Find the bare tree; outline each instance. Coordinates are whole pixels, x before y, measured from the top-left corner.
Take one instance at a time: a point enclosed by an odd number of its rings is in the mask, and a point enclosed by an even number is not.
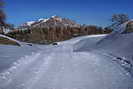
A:
[[[129,18],[127,14],[115,14],[113,15],[112,16],[111,21],[112,23],[110,27],[111,29],[115,29],[116,28],[120,25],[124,23],[129,20]]]
[[[6,17],[5,13],[3,11],[4,2],[1,0],[0,1],[0,31],[1,29],[0,33],[3,33],[3,27],[6,27],[5,21]]]
[[[1,0],[0,1],[0,25],[5,25],[5,21],[6,17],[5,13],[3,11],[4,2]]]

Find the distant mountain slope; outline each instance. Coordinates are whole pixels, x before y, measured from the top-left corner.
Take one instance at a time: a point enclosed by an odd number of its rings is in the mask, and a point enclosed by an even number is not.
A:
[[[12,30],[14,31],[10,32],[7,34],[6,35],[21,41],[33,43],[46,44],[52,43],[54,42],[67,40],[72,38],[75,37],[87,35],[102,34],[107,34],[113,31],[109,29],[104,29],[104,28],[93,25],[81,25],[72,20],[71,20],[67,18],[62,18],[58,16],[53,16],[47,19],[40,19],[36,21],[34,21],[26,22],[26,23],[21,25],[17,30]]]
[[[25,23],[20,26],[21,28],[25,27],[23,28],[28,27],[45,27],[58,26],[69,26],[67,25],[72,26],[77,26],[75,27],[79,26],[80,26],[80,25],[73,21],[67,18],[62,18],[58,16],[53,16],[51,17],[46,19],[44,18],[39,19],[35,21],[30,21]]]

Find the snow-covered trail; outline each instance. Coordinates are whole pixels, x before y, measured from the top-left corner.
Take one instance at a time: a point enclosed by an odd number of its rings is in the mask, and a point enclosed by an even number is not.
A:
[[[117,31],[105,37],[106,35],[93,36],[85,37],[81,37],[70,40],[68,41],[60,42],[59,41],[57,46],[49,45],[51,46],[35,46],[33,45],[29,50],[28,48],[30,47],[25,47],[25,46],[19,49],[13,48],[8,47],[5,50],[4,46],[0,46],[1,50],[0,49],[0,54],[2,54],[0,57],[0,62],[4,63],[0,63],[0,67],[2,67],[2,71],[0,71],[0,89],[133,89],[133,78],[127,69],[129,65],[130,64],[128,60],[123,59],[123,55],[125,59],[125,57],[132,56],[132,45],[133,41],[132,40],[133,34],[128,34],[126,35],[120,34],[127,29],[125,29],[128,22],[124,24]],[[8,63],[9,65],[12,61],[15,62],[13,66],[7,66]],[[11,52],[6,52],[10,49],[13,49],[9,51]],[[6,61],[2,59],[7,59],[5,60],[10,62],[4,62]],[[4,48],[5,51],[4,52],[2,48]],[[32,54],[28,52],[33,52]],[[17,62],[16,59],[17,57],[18,58]],[[14,50],[13,52],[12,54],[12,50]],[[14,57],[15,59],[13,60],[12,60]],[[118,47],[116,46],[121,45]],[[12,58],[11,60],[10,57],[12,57]],[[7,53],[6,55],[4,54]]]
[[[43,49],[43,45],[41,50],[31,55],[22,58],[17,62],[10,68],[4,72],[0,74],[0,89],[132,89],[133,87],[132,85],[133,81],[128,73],[122,68],[114,62],[110,61],[109,57],[90,52],[73,52],[73,44],[69,44],[65,43],[67,44],[62,44],[58,46],[47,48],[49,49]]]

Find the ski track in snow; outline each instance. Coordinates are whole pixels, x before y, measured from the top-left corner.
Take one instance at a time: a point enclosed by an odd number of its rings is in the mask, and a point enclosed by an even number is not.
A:
[[[63,42],[59,42],[59,45],[55,46],[47,46],[49,47],[40,46],[38,52],[35,52],[30,55],[23,57],[16,62],[9,69],[4,72],[0,73],[0,89],[133,89],[133,80],[131,75],[120,65],[119,66],[117,62],[113,61],[116,57],[107,53],[106,52],[101,50],[97,50],[85,52],[86,47],[88,48],[94,45],[105,36],[101,34],[101,36],[97,38],[94,36],[86,38],[84,38],[84,36],[82,41],[81,38],[74,39],[67,41]],[[123,27],[117,30],[120,32],[124,30],[122,29],[125,29],[126,23],[120,27]],[[82,50],[82,49],[85,50],[81,52],[81,51],[77,52],[76,53],[75,48]],[[84,45],[86,44],[86,39],[88,44],[89,45]],[[78,42],[79,42],[77,45],[74,44]],[[107,38],[109,38],[113,35],[111,35]],[[79,39],[82,42],[80,43]],[[89,40],[90,44],[88,42]],[[106,37],[105,40],[107,39]]]
[[[17,62],[15,62],[13,66],[6,71],[0,74],[0,89],[126,89],[127,87],[131,87],[132,81],[129,81],[130,75],[127,75],[127,72],[125,71],[120,67],[118,65],[114,66],[114,64],[109,61],[104,59],[109,59],[108,57],[99,55],[100,54],[85,52],[73,52],[73,46],[70,44],[65,43],[67,44],[65,45],[61,44],[61,45],[49,48],[49,49],[44,50],[43,48],[38,52],[34,53],[30,56],[26,56],[22,58]],[[114,77],[113,79],[111,78]]]

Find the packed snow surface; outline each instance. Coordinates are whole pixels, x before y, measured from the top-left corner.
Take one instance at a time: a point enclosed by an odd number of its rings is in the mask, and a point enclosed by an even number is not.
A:
[[[3,68],[0,72],[0,89],[133,89],[133,78],[132,73],[129,68],[131,67],[130,64],[126,58],[123,58],[123,54],[125,56],[129,54],[127,49],[126,48],[130,49],[130,52],[132,52],[132,44],[131,37],[133,37],[132,33],[128,35],[123,35],[119,33],[114,33],[108,36],[104,35],[79,37],[68,41],[58,42],[58,45],[51,45],[47,46],[41,45],[34,45],[30,47],[25,45],[26,46],[19,47],[19,48],[11,46],[0,46],[1,50],[0,51],[0,64]],[[122,41],[122,40],[125,41],[120,44],[117,43]],[[123,43],[126,41],[127,45]],[[121,47],[116,47],[116,45],[118,45]],[[126,46],[129,45],[129,47]],[[118,59],[120,60],[115,60]]]
[[[110,57],[102,55],[96,52],[74,52],[73,49],[73,45],[77,42],[82,39],[82,40],[88,38],[92,39],[93,37],[80,37],[75,39],[64,42],[61,42],[59,45],[55,46],[51,45],[47,46],[41,46],[37,45],[31,47],[25,46],[18,48],[11,46],[0,46],[2,50],[0,50],[1,55],[0,58],[1,61],[0,64],[1,65],[5,62],[9,61],[13,61],[10,66],[6,65],[7,63],[4,64],[10,68],[5,68],[0,74],[0,89],[124,89],[133,88],[133,84],[132,86],[133,81],[131,75],[123,68],[114,61],[112,61]],[[12,54],[11,50],[14,50]],[[10,52],[5,51],[10,50]]]

